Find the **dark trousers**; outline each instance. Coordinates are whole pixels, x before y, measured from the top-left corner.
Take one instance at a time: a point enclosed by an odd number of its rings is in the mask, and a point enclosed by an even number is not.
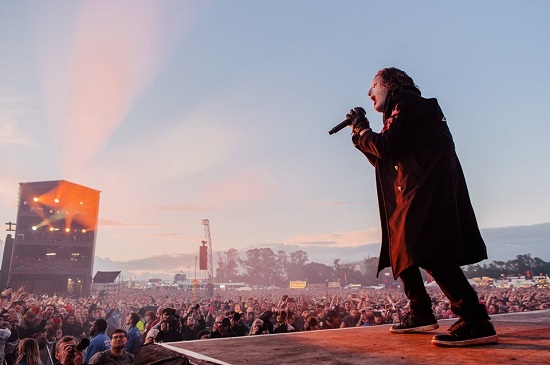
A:
[[[432,276],[451,303],[451,311],[464,320],[474,320],[489,319],[485,306],[479,303],[477,294],[468,281],[459,265],[450,261],[439,261],[419,265],[424,269]],[[433,314],[431,297],[427,293],[421,275],[419,266],[413,266],[403,271],[400,276],[404,286],[405,293],[410,302],[411,313],[422,316]]]

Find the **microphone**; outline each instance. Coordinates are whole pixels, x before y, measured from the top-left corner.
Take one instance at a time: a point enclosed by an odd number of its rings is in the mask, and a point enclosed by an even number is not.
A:
[[[355,118],[360,116],[365,117],[366,113],[364,109],[361,107],[356,107],[351,110],[349,114],[346,115],[346,119],[337,125],[329,131],[330,136],[331,135],[338,132],[347,126],[352,124],[352,122]]]
[[[337,125],[329,131],[329,135],[331,135],[338,132],[343,129],[347,126],[351,124],[352,120],[347,118],[343,121]]]

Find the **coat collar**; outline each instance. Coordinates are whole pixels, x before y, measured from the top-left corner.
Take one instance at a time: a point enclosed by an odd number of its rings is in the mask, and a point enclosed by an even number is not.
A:
[[[405,92],[411,92],[421,97],[421,92],[416,86],[412,85],[402,85],[388,92],[385,102],[384,106],[383,121],[385,125],[387,119],[390,117],[393,110],[395,106],[395,101],[398,95]]]

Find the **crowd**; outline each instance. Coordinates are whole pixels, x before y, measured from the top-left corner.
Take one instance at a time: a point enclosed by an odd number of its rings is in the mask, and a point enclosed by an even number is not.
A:
[[[301,331],[319,330],[398,323],[408,311],[408,302],[401,289],[305,289],[301,290],[291,289],[240,291],[226,290],[216,292],[213,297],[206,297],[206,293],[171,289],[137,290],[122,288],[115,293],[84,298],[38,295],[26,292],[24,287],[16,291],[7,287],[1,294],[0,339],[0,364],[41,364],[46,365],[67,364],[66,359],[78,353],[85,365],[109,364],[111,359],[117,359],[117,363],[131,363],[140,346],[156,343]],[[502,289],[478,286],[476,290],[482,303],[486,305],[490,315],[504,313],[547,309],[550,304],[550,288],[516,288]],[[439,288],[428,288],[434,313],[439,320],[454,317],[447,300]],[[120,362],[122,356],[126,362]]]

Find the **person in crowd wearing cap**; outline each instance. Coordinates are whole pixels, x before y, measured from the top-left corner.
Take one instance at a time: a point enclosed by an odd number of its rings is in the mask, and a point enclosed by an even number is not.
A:
[[[336,310],[330,309],[327,313],[321,329],[325,330],[326,329],[335,329],[340,328],[341,320]]]
[[[110,348],[106,350],[97,353],[92,356],[87,365],[109,365],[113,364],[120,365],[131,365],[135,359],[135,355],[124,350],[127,342],[127,334],[125,330],[119,328],[114,330],[111,335]]]
[[[106,333],[107,327],[107,323],[105,319],[100,318],[95,321],[92,326],[90,330],[90,335],[92,338],[89,346],[86,351],[85,360],[87,364],[91,358],[95,353],[99,352],[104,351],[110,348],[110,340]]]
[[[136,325],[140,320],[141,318],[139,314],[135,312],[130,312],[126,318],[126,324],[130,326],[127,332],[127,341],[126,346],[124,350],[135,355],[139,346],[141,345],[141,334],[139,330]]]
[[[326,315],[329,308],[328,306],[325,310],[325,306],[321,304],[318,304],[316,307],[316,316],[319,327],[321,329],[325,328]]]
[[[197,335],[197,339],[199,340],[203,339],[207,339],[211,337],[210,336],[211,332],[210,331],[205,329],[205,330],[200,331]]]

